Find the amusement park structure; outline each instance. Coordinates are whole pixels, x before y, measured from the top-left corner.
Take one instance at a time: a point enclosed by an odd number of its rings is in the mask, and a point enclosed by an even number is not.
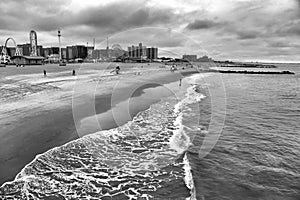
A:
[[[33,60],[36,59],[41,60],[41,58],[43,58],[38,56],[37,47],[37,33],[33,30],[31,30],[29,34],[30,44],[30,56],[28,55],[23,55],[23,51],[20,51],[19,47],[17,45],[16,41],[11,37],[7,38],[1,52],[0,58],[0,62],[3,66],[4,63],[4,65],[12,63],[12,59],[18,58],[21,59]],[[15,49],[15,51],[13,55],[11,51],[9,56],[9,54],[7,45],[10,40],[11,40],[13,44],[13,48]]]
[[[30,56],[37,56],[37,35],[35,31],[33,30],[31,30],[30,33],[30,43],[31,51]]]
[[[12,41],[15,48],[15,56],[19,56],[21,55],[19,50],[15,41],[12,37],[8,37],[10,38],[7,38],[1,52],[0,59],[0,63],[2,64],[6,64],[11,62],[10,57],[8,54],[7,47],[8,41],[10,40]]]

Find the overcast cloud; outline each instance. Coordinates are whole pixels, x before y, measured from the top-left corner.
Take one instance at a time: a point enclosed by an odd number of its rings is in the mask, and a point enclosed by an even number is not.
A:
[[[179,55],[186,53],[201,55],[206,54],[216,59],[222,59],[276,61],[300,61],[300,0],[191,0],[181,1],[177,0],[163,1],[159,0],[113,1],[51,0],[0,0],[0,7],[0,39],[3,44],[7,37],[12,37],[19,43],[29,42],[29,31],[33,29],[38,33],[38,43],[47,46],[57,46],[57,29],[61,27],[63,45],[82,44],[90,43],[96,38],[98,48],[105,48],[105,37],[110,36],[110,44],[119,43],[125,49],[134,42],[140,41],[149,46],[157,46],[164,52],[172,51]]]

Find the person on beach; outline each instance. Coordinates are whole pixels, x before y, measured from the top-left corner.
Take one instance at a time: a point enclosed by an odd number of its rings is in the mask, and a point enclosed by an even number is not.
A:
[[[115,73],[118,74],[119,74],[120,68],[118,65],[114,70],[109,73],[117,72]]]
[[[44,76],[45,78],[47,75],[47,73],[45,69],[43,70]]]
[[[179,81],[179,86],[181,86],[182,82],[182,81],[181,77]]]
[[[170,70],[172,71],[170,72],[173,72],[178,69],[173,65]]]
[[[73,68],[72,75],[75,76],[76,75],[75,70]]]

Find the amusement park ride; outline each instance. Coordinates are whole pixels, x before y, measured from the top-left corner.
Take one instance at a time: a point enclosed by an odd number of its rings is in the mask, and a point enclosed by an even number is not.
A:
[[[1,52],[0,58],[0,62],[1,66],[11,63],[10,56],[8,54],[7,47],[8,41],[12,41],[15,48],[15,56],[17,56],[21,55],[18,47],[17,46],[17,45],[14,39],[10,37],[8,38],[7,38]]]
[[[19,48],[18,47],[16,42],[12,37],[8,37],[10,38],[7,38],[1,52],[0,57],[0,66],[5,67],[5,65],[10,64],[12,63],[11,58],[8,53],[7,47],[8,41],[12,41],[13,43],[13,47],[15,48],[15,52],[14,56],[22,56],[22,55]],[[31,30],[30,33],[29,37],[30,39],[30,50],[31,48],[30,56],[37,56],[37,35],[35,31]]]

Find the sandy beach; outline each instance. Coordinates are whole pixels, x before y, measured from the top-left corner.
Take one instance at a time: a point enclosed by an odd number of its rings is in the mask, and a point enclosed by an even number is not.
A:
[[[78,135],[76,123],[83,123],[76,120],[88,119],[90,113],[85,108],[87,99],[94,103],[95,112],[101,120],[101,130],[114,128],[130,120],[127,116],[120,116],[120,120],[115,121],[111,108],[114,107],[122,109],[122,102],[131,97],[135,97],[133,102],[134,106],[130,106],[129,111],[131,118],[136,115],[139,111],[147,109],[149,105],[159,100],[161,94],[148,97],[142,97],[143,91],[148,88],[154,88],[160,85],[172,82],[178,81],[184,76],[198,71],[191,69],[187,69],[175,72],[170,72],[169,67],[162,66],[162,64],[131,64],[133,63],[124,64],[114,63],[110,65],[106,63],[96,64],[69,65],[65,67],[59,67],[56,65],[34,66],[30,66],[23,68],[16,68],[11,66],[1,70],[1,75],[0,79],[1,85],[0,121],[0,185],[7,181],[13,180],[17,173],[38,154],[40,154],[50,149],[64,144],[85,134],[99,131],[99,126],[93,126],[83,127],[83,131]],[[121,72],[118,76],[109,72],[117,65],[121,66]],[[75,123],[73,109],[81,110],[80,115],[76,117]],[[47,77],[43,77],[42,73],[43,69],[47,69]],[[74,68],[77,74],[75,77],[70,74]],[[112,94],[119,94],[114,97],[112,102]]]

